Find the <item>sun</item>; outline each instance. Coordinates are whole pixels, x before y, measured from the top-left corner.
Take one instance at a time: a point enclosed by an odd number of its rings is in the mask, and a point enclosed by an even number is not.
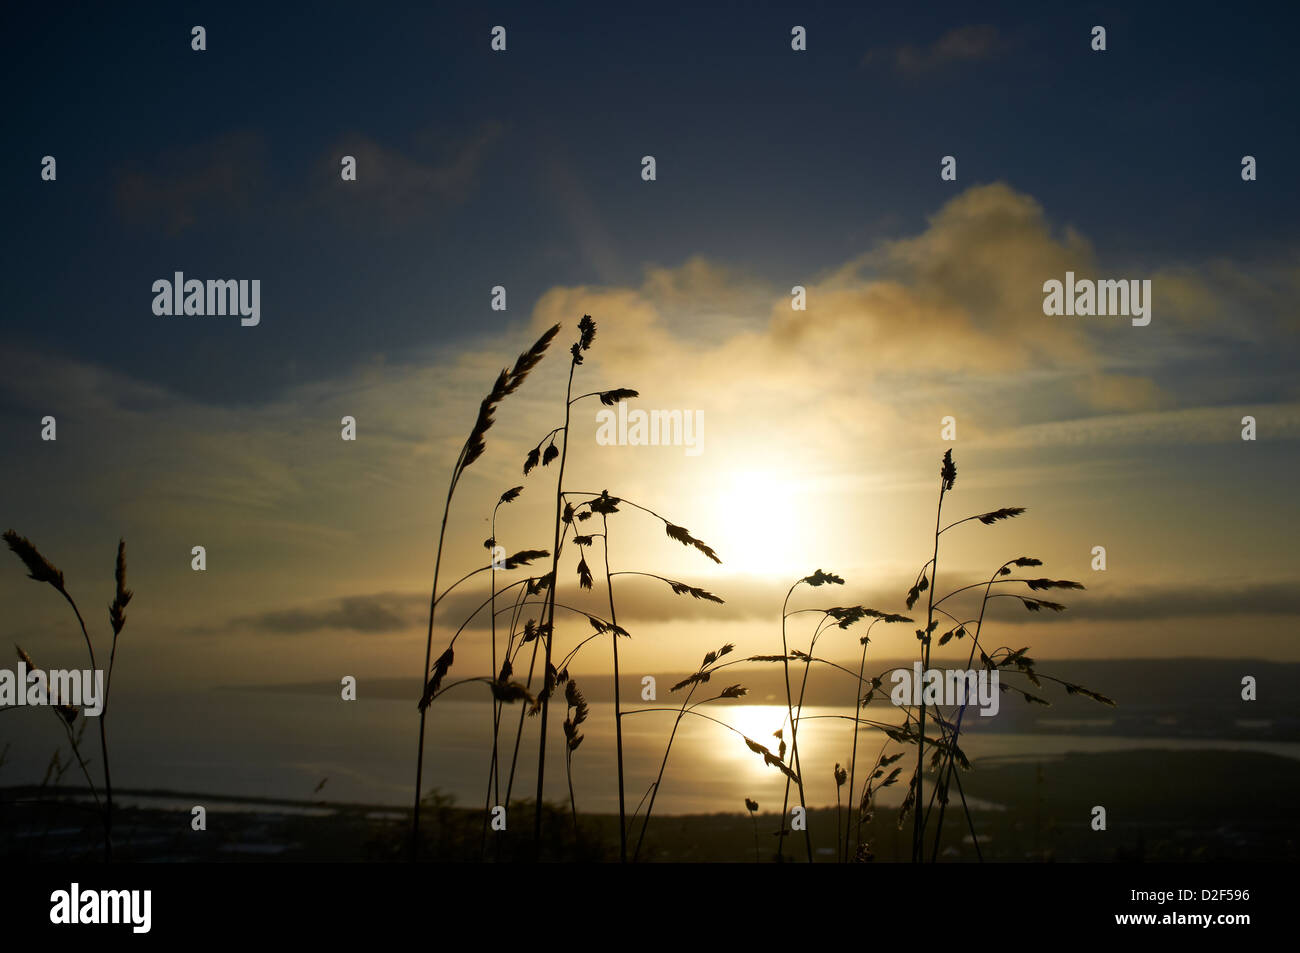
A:
[[[738,704],[728,707],[725,718],[738,732],[768,747],[776,754],[780,741],[774,735],[775,731],[783,729],[786,724],[788,713],[785,705],[759,704]]]
[[[800,482],[790,475],[771,469],[733,470],[722,479],[715,503],[717,548],[729,570],[744,574],[782,577],[802,572],[809,555],[807,551],[808,538],[800,519],[800,513],[808,508],[800,503]]]

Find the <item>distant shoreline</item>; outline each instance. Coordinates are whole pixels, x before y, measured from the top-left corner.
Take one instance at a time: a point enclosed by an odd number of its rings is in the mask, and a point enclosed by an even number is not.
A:
[[[983,859],[1014,862],[1071,861],[1296,861],[1300,834],[1300,806],[1291,795],[1300,787],[1300,762],[1259,752],[1133,750],[1119,752],[1071,753],[1049,763],[1034,757],[982,759],[964,776]],[[290,798],[205,794],[164,789],[122,789],[121,840],[123,859],[156,862],[403,861],[411,807]],[[779,801],[761,804],[753,817],[737,810],[664,814],[652,822],[643,861],[768,862],[774,858]],[[87,789],[22,787],[0,787],[0,842],[12,857],[36,861],[75,859],[94,847],[94,819],[77,800]],[[480,807],[456,805],[435,793],[428,799],[436,833],[427,858],[453,861],[518,860],[530,836],[513,826],[484,857]],[[617,815],[608,813],[583,813],[581,842],[564,839],[570,829],[564,811],[554,807],[547,843],[553,859],[617,860]],[[863,833],[878,863],[908,860],[908,840],[898,833],[897,805],[875,805],[873,820]],[[840,842],[835,806],[810,806],[808,817],[818,860],[831,860]],[[957,862],[978,859],[963,824],[945,831],[943,857]],[[188,804],[210,805],[206,832],[190,832]],[[1092,805],[1098,801],[1111,807],[1108,828],[1099,832],[1090,825]],[[176,809],[130,803],[137,798],[176,802]],[[1239,785],[1248,777],[1252,793],[1246,806]]]
[[[1052,706],[1027,705],[1005,694],[999,716],[967,723],[967,727],[978,732],[1255,742],[1300,742],[1300,714],[1291,703],[1291,695],[1278,687],[1300,683],[1300,663],[1257,660],[1195,658],[1163,659],[1088,659],[1040,660],[1041,669],[1103,693],[1116,700],[1116,707],[1102,710],[1091,700],[1067,694],[1059,685],[1046,682],[1038,692],[1052,702]],[[745,685],[750,694],[729,703],[735,705],[763,705],[784,702],[784,685],[779,667],[756,665],[732,668],[729,680]],[[358,680],[358,700],[404,701],[415,707],[415,688],[407,677],[371,677]],[[856,691],[853,679],[817,672],[815,694],[817,708],[853,707]],[[216,691],[325,695],[339,692],[338,683],[319,682],[219,686]],[[613,700],[612,676],[574,674],[589,702],[600,705]],[[487,696],[467,688],[463,694],[450,693],[439,704],[485,704]],[[666,689],[689,673],[656,672],[659,702],[672,698]],[[896,668],[909,669],[914,659],[882,659],[869,663],[869,675]],[[1240,698],[1240,678],[1253,675],[1260,687],[1258,701],[1245,702]],[[624,677],[623,698],[640,698],[641,675]],[[876,705],[889,706],[887,681],[877,698]],[[951,660],[935,660],[935,667],[949,665]]]

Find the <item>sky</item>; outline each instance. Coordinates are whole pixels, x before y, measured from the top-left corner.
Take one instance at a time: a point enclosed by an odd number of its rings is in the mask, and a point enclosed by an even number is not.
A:
[[[614,567],[676,577],[726,597],[724,606],[681,598],[643,578],[619,586],[630,671],[684,671],[724,639],[756,653],[778,651],[780,603],[793,580],[822,567],[847,579],[832,600],[895,611],[931,548],[940,456],[951,448],[959,473],[945,516],[1025,505],[1024,517],[946,536],[940,582],[967,583],[1017,555],[1043,557],[1047,575],[1086,583],[1060,618],[1000,610],[995,622],[1041,658],[1203,655],[1300,659],[1291,635],[1300,607],[1293,472],[1300,461],[1296,294],[1300,289],[1300,197],[1288,162],[1298,153],[1291,9],[1261,27],[1261,12],[1191,4],[1055,8],[942,4],[887,10],[833,4],[664,7],[411,5],[385,11],[334,3],[293,14],[254,5],[169,4],[134,9],[27,8],[10,16],[4,40],[8,143],[0,158],[6,214],[0,393],[0,521],[27,536],[61,569],[102,635],[118,536],[126,538],[134,599],[128,630],[137,659],[120,678],[195,687],[418,673],[442,501],[457,452],[495,375],[555,322],[563,327],[544,364],[501,406],[484,455],[461,483],[449,525],[448,581],[483,563],[492,505],[506,487],[526,486],[497,527],[506,549],[549,548],[555,467],[521,474],[525,453],[562,418],[568,348],[585,313],[598,325],[576,392],[636,388],[634,407],[702,413],[703,449],[598,445],[594,400],[575,410],[565,483],[647,505],[716,548],[721,566],[667,538],[653,519],[627,509],[610,531]],[[1152,280],[1152,322],[1043,314],[1043,282],[1066,275]],[[173,275],[261,280],[261,321],[154,315],[151,284]],[[64,609],[11,561],[0,582],[11,636],[43,659],[74,653]],[[482,598],[482,586],[449,599],[435,644]],[[567,556],[561,590],[596,607],[604,592],[583,595]],[[912,650],[910,630],[880,638],[883,656]],[[341,156],[357,157],[357,181],[340,180]],[[791,51],[791,26],[807,27],[807,51]],[[207,571],[191,570],[191,546],[207,547]],[[358,440],[340,440],[342,416],[357,418]],[[482,661],[486,642],[477,627],[466,657]],[[190,49],[192,25],[207,28],[207,50]],[[57,418],[57,441],[40,440],[43,416]],[[1092,26],[1106,26],[1107,50],[1090,49]],[[489,48],[496,24],[507,27],[506,52]],[[1258,180],[1241,180],[1244,155],[1257,158]],[[1244,415],[1257,419],[1258,440],[1240,439]],[[57,158],[57,180],[41,180],[44,155]],[[956,158],[956,181],[940,179],[942,157]],[[791,310],[793,286],[806,288],[807,310]],[[490,308],[496,285],[507,288],[507,310]],[[1106,546],[1107,570],[1092,569],[1093,547]],[[644,155],[656,157],[656,180],[641,178]]]

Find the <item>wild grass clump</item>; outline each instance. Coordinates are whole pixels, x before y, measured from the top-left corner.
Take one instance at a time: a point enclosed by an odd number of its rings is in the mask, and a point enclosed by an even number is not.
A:
[[[420,721],[411,848],[413,858],[418,857],[422,788],[424,744],[427,708],[453,661],[454,656],[449,646],[432,669],[430,665],[435,611],[439,599],[438,582],[450,508],[459,481],[465,470],[481,456],[486,448],[485,436],[494,422],[494,415],[500,403],[519,388],[532,370],[539,364],[551,342],[560,329],[557,324],[546,331],[529,350],[520,355],[512,368],[502,370],[488,394],[481,402],[477,417],[455,463],[446,496],[436,555],[431,597],[425,660],[421,678]]]
[[[792,584],[782,606],[782,654],[753,656],[744,661],[783,664],[788,716],[775,735],[780,741],[776,758],[790,770],[778,832],[777,861],[784,859],[784,839],[793,832],[786,826],[793,784],[805,817],[808,813],[799,746],[802,723],[810,717],[851,720],[853,734],[846,767],[837,762],[830,772],[836,788],[837,843],[841,862],[870,861],[874,853],[862,830],[873,819],[876,794],[902,781],[903,766],[897,764],[914,745],[917,758],[898,817],[900,826],[910,818],[913,838],[912,859],[920,863],[928,857],[936,861],[951,787],[955,784],[978,857],[979,841],[956,768],[970,770],[970,763],[959,744],[962,721],[969,700],[948,710],[927,703],[924,691],[919,702],[901,705],[903,724],[863,718],[864,709],[876,698],[891,670],[867,676],[867,657],[872,627],[880,623],[911,623],[911,616],[860,606],[790,609],[790,601],[799,585],[815,588],[845,585],[842,576],[819,569]],[[917,574],[903,601],[910,612],[927,593],[925,627],[916,630],[922,672],[931,671],[931,644],[945,617],[952,625],[937,636],[937,645],[968,638],[971,646],[966,668],[970,671],[977,653],[982,667],[999,673],[1001,691],[1018,694],[1028,703],[1049,704],[1032,690],[1045,679],[1059,683],[1067,692],[1110,705],[1115,703],[1100,693],[1038,671],[1027,647],[986,649],[982,641],[988,604],[995,598],[1014,598],[1028,611],[1065,611],[1063,604],[1031,594],[1052,590],[1083,590],[1080,582],[1014,574],[1014,569],[1042,566],[1040,559],[1019,556],[1004,563],[984,582],[958,587],[936,599],[941,536],[968,522],[991,526],[1025,514],[1024,507],[1004,507],[960,519],[945,526],[942,522],[943,499],[955,487],[956,467],[949,450],[942,461],[932,556]],[[853,714],[803,715],[809,671],[815,663],[853,678],[857,687]],[[860,638],[861,656],[856,672],[816,653],[819,640],[836,629],[844,630],[869,619],[866,631]],[[819,615],[806,649],[791,647],[789,621],[803,612]],[[864,727],[885,736],[869,769],[858,774],[859,738]],[[983,598],[975,616],[963,620],[943,606],[950,598],[983,589]],[[804,667],[797,694],[791,676],[791,663]],[[813,861],[811,836],[805,825],[803,838],[807,860]],[[1022,584],[1029,592],[1000,592],[994,586]],[[1000,681],[1003,674],[1023,677],[1026,682]],[[926,762],[933,782],[926,800]]]
[[[98,718],[104,793],[102,805],[86,760],[81,753],[80,742],[85,729],[85,715],[75,733],[72,728],[81,712],[74,705],[53,705],[52,710],[64,731],[102,817],[104,838],[104,859],[111,863],[113,844],[112,832],[113,816],[112,781],[106,728],[117,645],[126,621],[125,611],[134,594],[126,586],[125,541],[119,540],[114,569],[115,587],[113,600],[108,609],[112,638],[110,643],[108,667],[105,671],[102,705]],[[65,584],[64,574],[42,555],[30,540],[10,529],[2,535],[9,548],[23,563],[31,579],[51,586],[70,606],[81,630],[89,658],[92,676],[98,669],[94,647],[77,604]],[[31,671],[40,671],[32,659],[21,647],[17,647],[18,656]]]
[[[496,562],[466,574],[441,593],[437,587],[450,502],[461,472],[483,452],[483,438],[497,403],[517,386],[522,374],[536,364],[559,329],[553,327],[511,371],[504,371],[484,403],[474,430],[454,470],[443,518],[431,605],[425,672],[421,700],[421,755],[417,762],[417,788],[421,783],[424,719],[430,704],[451,688],[475,681],[489,683],[493,691],[492,737],[480,855],[486,854],[487,807],[511,803],[526,716],[541,715],[537,751],[537,790],[532,802],[535,844],[541,844],[550,702],[556,690],[563,687],[565,700],[565,761],[571,823],[577,837],[579,830],[573,774],[574,754],[584,737],[579,730],[590,710],[567,669],[585,646],[602,636],[610,638],[614,689],[616,758],[620,811],[620,859],[627,860],[627,828],[618,639],[631,636],[619,623],[613,581],[616,576],[652,578],[666,584],[674,594],[717,604],[724,600],[700,587],[641,570],[612,570],[610,552],[611,518],[628,507],[659,521],[668,537],[720,563],[714,548],[651,509],[608,493],[568,490],[565,485],[573,407],[589,397],[607,406],[638,397],[638,392],[624,386],[574,395],[574,377],[596,337],[596,323],[584,314],[573,345],[565,394],[563,423],[546,433],[524,457],[523,474],[557,463],[551,548],[520,551],[499,566]],[[449,591],[480,572],[489,572],[490,594],[460,626],[438,659],[432,657],[433,614],[438,604]],[[488,610],[493,675],[443,684],[453,664],[455,641],[473,619],[484,609]],[[576,575],[579,590],[593,590],[597,581],[587,557],[598,544],[609,610],[606,618],[557,600],[561,560],[569,546],[577,549]],[[583,617],[592,629],[561,657],[555,640],[559,610]],[[513,569],[541,559],[550,560],[550,572],[498,587],[497,569]],[[503,759],[503,705],[523,700],[507,769]],[[500,508],[521,498],[523,485],[502,492],[491,512],[491,535],[483,544],[491,551],[498,549],[497,518]],[[530,654],[524,681],[512,680],[526,650]],[[418,790],[411,851],[418,851],[419,801]],[[498,635],[497,616],[509,615],[503,646]],[[530,600],[537,598],[537,616],[529,616]],[[599,532],[585,524],[599,517]],[[540,663],[540,687],[532,687]],[[513,602],[497,608],[513,592]]]
[[[1065,604],[1019,592],[996,591],[994,586],[1024,586],[1031,592],[1085,589],[1076,581],[1014,575],[1014,570],[1042,566],[1041,559],[1020,555],[1001,564],[984,582],[957,587],[936,599],[941,539],[949,532],[970,522],[989,527],[1025,514],[1025,507],[1004,507],[968,516],[943,526],[942,514],[945,497],[955,488],[957,469],[950,449],[942,458],[931,558],[921,567],[905,599],[910,611],[926,593],[926,625],[916,631],[922,672],[930,671],[933,636],[945,619],[951,626],[938,637],[938,645],[969,637],[968,671],[977,654],[984,669],[1024,677],[1024,684],[1000,682],[1000,690],[1021,695],[1026,702],[1046,705],[1050,703],[1024,686],[1040,687],[1042,678],[1064,685],[1069,694],[1079,694],[1109,706],[1115,703],[1106,696],[1037,671],[1035,661],[1027,655],[1028,647],[987,649],[982,641],[989,603],[996,598],[1016,599],[1028,612],[1065,612]],[[939,707],[928,710],[923,691],[912,737],[917,749],[916,764],[899,824],[911,810],[913,831],[912,860],[920,863],[926,859],[926,842],[937,800],[930,861],[937,860],[951,785],[955,782],[975,850],[981,858],[979,841],[956,767],[970,768],[958,744],[966,702],[947,714]],[[983,590],[978,612],[965,620],[942,606],[959,594]],[[934,779],[928,804],[924,799],[927,745]],[[928,716],[939,730],[939,738],[931,740],[925,733]]]
[[[588,642],[606,634],[610,635],[614,699],[616,768],[619,796],[620,861],[628,860],[628,827],[622,723],[623,715],[620,680],[619,639],[631,636],[619,623],[613,581],[615,576],[643,576],[666,583],[674,594],[717,603],[724,601],[707,590],[648,572],[629,570],[611,570],[610,518],[628,506],[660,522],[669,538],[695,549],[714,562],[722,562],[714,550],[687,530],[647,507],[608,493],[567,490],[565,480],[573,407],[584,399],[595,398],[605,407],[639,397],[639,392],[623,386],[573,395],[574,376],[594,342],[598,326],[587,314],[578,323],[579,337],[570,348],[571,360],[565,394],[563,423],[545,434],[524,458],[523,472],[526,477],[538,466],[546,467],[558,459],[553,527],[552,570],[547,579],[546,598],[539,635],[543,656],[543,683],[539,695],[541,720],[538,756],[534,837],[539,839],[546,763],[549,704],[558,676]],[[556,612],[559,564],[566,546],[573,545],[579,550],[576,571],[579,590],[593,590],[596,580],[586,556],[599,538],[609,610],[607,620],[585,612],[595,632],[578,643],[557,666],[555,659]],[[599,516],[600,532],[581,525]],[[572,758],[566,753],[566,767]]]
[[[563,400],[563,419],[523,454],[523,475],[554,468],[550,547],[521,549],[506,558],[498,537],[498,517],[525,492],[524,484],[504,490],[490,509],[489,564],[471,570],[440,592],[439,575],[451,502],[462,474],[483,452],[496,408],[541,360],[560,329],[555,325],[495,381],[453,468],[438,543],[419,707],[421,722],[411,854],[418,857],[425,719],[432,702],[459,686],[482,682],[492,700],[491,744],[479,837],[479,858],[487,858],[488,815],[494,804],[510,808],[528,716],[538,716],[535,795],[524,804],[533,815],[532,860],[544,852],[543,824],[564,814],[544,802],[551,701],[561,690],[568,827],[577,846],[583,840],[574,767],[591,709],[569,670],[585,647],[608,637],[614,689],[615,768],[618,785],[620,861],[639,860],[681,725],[706,721],[738,736],[747,749],[786,779],[774,857],[784,861],[791,800],[796,795],[805,822],[810,814],[800,737],[812,717],[850,721],[853,733],[843,761],[827,766],[836,791],[834,851],[841,862],[868,861],[875,855],[867,834],[881,790],[907,781],[898,823],[912,823],[912,860],[936,860],[951,789],[955,788],[978,856],[980,846],[958,771],[971,767],[959,744],[966,703],[936,706],[922,692],[885,718],[864,717],[891,671],[867,674],[869,644],[876,624],[915,624],[922,673],[931,671],[932,646],[969,639],[968,671],[978,656],[981,667],[1009,677],[999,687],[1032,703],[1047,703],[1032,690],[1049,678],[1071,693],[1110,705],[1112,700],[1074,683],[1041,674],[1026,648],[985,646],[986,609],[994,598],[1014,598],[1031,613],[1066,609],[1042,593],[1084,589],[1080,583],[1014,571],[1039,567],[1042,561],[1025,555],[1004,562],[984,581],[937,594],[942,541],[947,533],[967,524],[994,527],[1025,514],[1024,507],[998,507],[943,525],[943,505],[956,484],[957,470],[950,451],[943,456],[930,557],[917,573],[903,600],[907,614],[858,605],[790,606],[802,589],[830,592],[846,585],[844,578],[822,568],[793,581],[781,606],[781,654],[737,657],[731,642],[706,653],[697,669],[669,690],[682,698],[677,705],[622,709],[619,641],[632,636],[620,623],[615,589],[647,580],[701,604],[724,601],[706,588],[638,568],[614,570],[612,534],[630,514],[657,522],[669,538],[720,564],[718,552],[687,529],[652,509],[608,491],[571,490],[567,485],[573,407],[592,397],[607,406],[638,398],[638,391],[623,386],[574,394],[574,381],[596,339],[597,324],[586,314],[577,324]],[[766,745],[709,712],[718,703],[743,699],[748,689],[732,683],[711,694],[706,687],[730,665],[778,663],[782,666],[786,705],[783,722]],[[654,780],[628,816],[622,719],[655,711],[674,715]],[[433,657],[432,636],[436,607],[449,592],[482,573],[488,573],[488,595],[461,623],[440,655]],[[854,683],[853,710],[826,715],[804,715],[812,666],[828,667]],[[489,615],[491,671],[450,681],[457,639],[485,609]],[[560,599],[561,579],[575,579],[578,594],[604,587],[608,611],[594,612]],[[845,633],[854,634],[857,665],[833,660]],[[962,619],[951,600],[983,590],[979,608]],[[502,585],[498,574],[535,564],[547,571]],[[793,619],[808,613],[816,619],[805,645],[792,632]],[[745,798],[759,860],[757,801]],[[32,575],[62,585],[54,569],[35,561]],[[512,744],[505,723],[505,707],[519,703]],[[860,736],[865,729],[882,735],[881,746],[863,749]],[[806,861],[814,860],[811,831],[804,823],[802,841]],[[498,836],[496,859],[520,856]],[[915,746],[915,761],[909,775],[904,759]]]

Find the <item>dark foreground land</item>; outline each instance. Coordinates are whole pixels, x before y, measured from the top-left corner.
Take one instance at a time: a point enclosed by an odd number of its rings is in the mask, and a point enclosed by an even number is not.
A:
[[[1300,761],[1251,752],[1155,750],[1097,754],[1069,754],[1058,760],[982,761],[961,778],[966,795],[987,806],[971,811],[979,852],[955,792],[946,816],[940,858],[955,861],[1046,862],[1291,861],[1300,859]],[[389,807],[302,801],[234,799],[174,792],[120,792],[120,796],[139,805],[115,810],[115,862],[385,862],[406,860],[411,812]],[[0,790],[0,853],[9,861],[92,861],[101,857],[102,839],[98,817],[72,789],[9,788]],[[777,858],[779,815],[764,811],[754,820],[743,814],[656,816],[640,853],[644,862],[771,862]],[[459,808],[434,794],[426,803],[423,860],[509,862],[533,858],[531,804],[515,802],[507,832],[485,831],[482,810]],[[556,861],[617,861],[617,818],[609,815],[579,815],[577,833],[566,804],[546,809],[541,859]],[[911,820],[900,833],[896,808],[880,808],[862,831],[874,863],[906,860],[910,850]],[[813,809],[808,822],[815,862],[833,862],[841,856],[844,828],[834,809]],[[784,837],[783,856],[806,863],[809,848],[801,831]],[[207,806],[207,830],[191,830],[190,804]],[[1093,808],[1106,808],[1106,831],[1092,830]]]

